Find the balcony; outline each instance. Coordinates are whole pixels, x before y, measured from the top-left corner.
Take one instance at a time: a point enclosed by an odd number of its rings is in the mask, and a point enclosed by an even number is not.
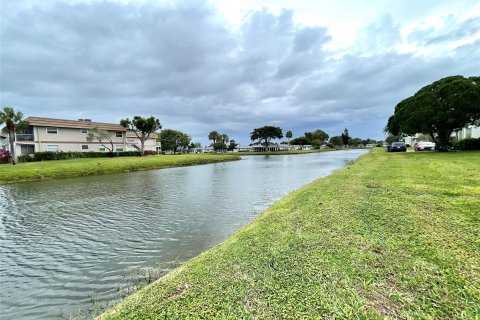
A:
[[[34,134],[16,134],[16,141],[34,141]]]

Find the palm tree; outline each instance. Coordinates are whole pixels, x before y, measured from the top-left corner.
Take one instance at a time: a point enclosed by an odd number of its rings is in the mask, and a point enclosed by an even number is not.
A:
[[[221,141],[223,146],[222,149],[223,147],[223,152],[225,152],[226,144],[229,140],[229,138],[227,134],[221,134],[220,137],[219,137]]]
[[[292,131],[287,131],[286,133],[286,137],[288,140],[288,148],[290,151],[290,140],[292,137],[293,136]]]
[[[217,142],[220,137],[219,133],[216,131],[211,131],[208,136],[208,139],[213,141],[213,146]]]
[[[0,111],[0,125],[6,124],[2,131],[8,133],[9,137],[11,158],[12,158],[12,164],[15,165],[16,161],[14,144],[15,140],[15,131],[25,126],[25,122],[23,120],[23,112],[15,112],[13,108],[9,107],[4,107],[2,111]]]

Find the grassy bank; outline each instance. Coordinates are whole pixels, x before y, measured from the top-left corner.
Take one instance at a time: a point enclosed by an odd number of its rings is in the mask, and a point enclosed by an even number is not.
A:
[[[244,155],[281,155],[300,154],[313,153],[329,151],[334,151],[337,149],[315,149],[311,150],[297,150],[281,151],[261,152],[241,152],[235,153],[241,156]]]
[[[189,154],[187,155],[165,155],[138,157],[96,158],[75,159],[25,163],[20,163],[14,166],[5,164],[0,166],[0,184],[16,182],[30,181],[76,177],[79,176],[96,175],[130,171],[154,169],[204,164],[236,160],[241,158],[236,155],[206,154]]]
[[[386,153],[380,149],[362,157],[352,165],[296,191],[277,203],[249,225],[223,243],[191,260],[151,285],[134,294],[99,318],[106,319],[220,318],[225,319],[252,318],[265,319],[338,318],[377,319],[386,317],[408,319],[478,319],[480,314],[480,195],[479,152],[438,153]]]

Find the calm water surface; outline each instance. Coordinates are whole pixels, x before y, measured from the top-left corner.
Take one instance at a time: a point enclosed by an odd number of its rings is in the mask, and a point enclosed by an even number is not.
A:
[[[0,239],[1,243],[0,276],[0,318],[5,319],[52,319],[77,312],[80,307],[94,300],[98,302],[110,301],[129,285],[127,279],[138,272],[138,268],[145,268],[176,261],[184,261],[217,244],[249,222],[275,201],[296,189],[343,166],[367,151],[352,150],[287,156],[249,156],[240,161],[199,166],[88,177],[0,186]]]

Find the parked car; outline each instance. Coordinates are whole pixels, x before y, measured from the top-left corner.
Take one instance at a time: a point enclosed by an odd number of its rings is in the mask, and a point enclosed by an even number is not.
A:
[[[436,146],[435,143],[431,142],[417,142],[414,147],[415,151],[435,151]]]
[[[392,143],[388,151],[393,152],[405,152],[407,151],[407,147],[405,143],[403,142],[395,142],[393,143]]]

